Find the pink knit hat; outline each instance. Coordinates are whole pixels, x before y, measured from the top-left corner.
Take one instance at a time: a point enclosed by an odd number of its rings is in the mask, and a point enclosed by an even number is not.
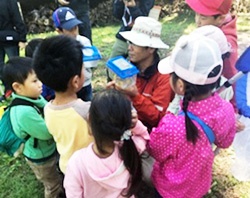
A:
[[[186,0],[186,2],[191,8],[193,10],[197,13],[204,15],[210,16],[215,15],[219,15],[217,14],[223,15],[227,14],[230,10],[232,4],[232,0]]]

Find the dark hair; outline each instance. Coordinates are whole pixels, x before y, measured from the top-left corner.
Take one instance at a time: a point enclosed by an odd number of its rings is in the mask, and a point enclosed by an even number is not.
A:
[[[223,60],[230,57],[230,52],[225,52],[227,53],[222,54],[222,60]]]
[[[155,48],[154,55],[155,56],[159,56],[158,53],[158,48]]]
[[[185,92],[183,100],[183,105],[182,109],[185,114],[185,118],[186,136],[187,140],[192,142],[194,144],[196,143],[198,136],[199,138],[198,130],[195,125],[189,117],[187,113],[188,106],[189,102],[193,97],[202,95],[207,93],[217,87],[220,77],[217,81],[211,84],[203,85],[195,85],[183,80],[185,84]],[[217,76],[220,71],[221,71],[222,67],[219,65],[212,70],[208,76],[209,77],[213,77]],[[176,81],[181,77],[179,77],[174,73],[172,73],[172,79],[174,86],[176,83]]]
[[[99,152],[103,154],[107,154],[103,149],[103,145],[106,143],[112,143],[115,141],[120,141],[121,137],[125,131],[131,128],[131,102],[127,99],[128,98],[117,90],[110,89],[97,93],[93,98],[89,112],[89,120],[92,132]],[[119,152],[122,159],[131,176],[130,180],[128,182],[129,190],[123,196],[129,197],[133,195],[137,192],[141,182],[142,176],[141,160],[138,152],[132,139],[131,138],[128,140],[124,140],[123,145],[120,147]]]
[[[25,55],[26,57],[30,57],[32,58],[36,49],[37,49],[39,45],[43,40],[44,39],[38,38],[34,39],[32,39],[25,48]]]
[[[32,65],[32,59],[27,57],[11,57],[8,62],[4,65],[3,70],[3,81],[6,87],[6,89],[10,89],[14,91],[12,87],[12,85],[15,81],[16,82],[23,84],[26,79],[27,79],[28,75],[34,71]]]
[[[216,19],[222,15],[220,14],[216,14],[218,15],[213,15],[214,19]]]
[[[34,60],[33,62],[35,71],[38,77],[45,85],[58,92],[63,92],[67,90],[68,84],[71,78],[76,75],[81,76],[82,65],[83,61],[82,45],[77,41],[73,38],[63,35],[57,35],[59,36],[54,36],[43,40],[34,55]]]

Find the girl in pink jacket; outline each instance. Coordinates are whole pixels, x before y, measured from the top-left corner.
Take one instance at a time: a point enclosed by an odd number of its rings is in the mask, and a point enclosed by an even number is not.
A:
[[[134,195],[138,190],[142,177],[142,171],[140,155],[146,148],[146,144],[149,139],[149,135],[145,126],[139,121],[136,122],[136,126],[131,130],[132,121],[131,110],[131,102],[122,94],[115,90],[107,90],[96,94],[92,101],[89,113],[90,132],[94,137],[94,142],[87,147],[75,152],[68,162],[67,168],[64,181],[64,185],[66,192],[67,198],[107,198],[130,197],[134,197]]]
[[[211,92],[216,86],[223,69],[221,55],[219,48],[216,42],[206,37],[205,36],[192,35],[180,37],[173,51],[171,56],[161,61],[158,67],[160,73],[171,73],[170,85],[177,94],[185,96],[181,104],[182,109],[177,116],[170,114],[165,115],[161,120],[157,128],[153,128],[150,137],[148,149],[149,153],[154,157],[156,161],[153,168],[152,175],[153,183],[157,191],[157,197],[170,198],[201,198],[209,191],[212,178],[212,168],[214,156],[211,144],[213,143],[220,148],[225,148],[230,146],[233,140],[235,133],[235,122],[234,109],[230,103],[221,99],[218,94]]]

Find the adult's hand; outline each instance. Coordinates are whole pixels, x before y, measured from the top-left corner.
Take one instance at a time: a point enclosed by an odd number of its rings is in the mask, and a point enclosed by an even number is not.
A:
[[[106,88],[107,89],[113,88],[119,91],[120,91],[126,95],[130,97],[134,97],[138,95],[139,93],[137,88],[136,85],[133,85],[128,87],[124,89],[119,86],[114,82],[116,81],[111,81],[107,83]]]
[[[136,5],[136,4],[135,0],[123,0],[125,6],[130,7],[135,7]]]
[[[106,89],[116,88],[115,87],[115,81],[111,81],[106,84]]]
[[[20,49],[25,48],[26,44],[25,42],[19,42],[18,44],[19,48],[22,48]]]
[[[134,97],[138,95],[139,93],[137,88],[136,85],[133,85],[128,87],[124,89],[117,85],[115,85],[115,88],[123,93],[128,96],[133,98]]]
[[[58,0],[58,2],[62,5],[68,5],[70,3],[68,1],[64,0]]]

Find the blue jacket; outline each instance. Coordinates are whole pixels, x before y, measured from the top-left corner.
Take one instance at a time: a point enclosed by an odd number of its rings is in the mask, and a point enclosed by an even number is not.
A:
[[[246,74],[236,82],[236,91],[235,95],[236,99],[236,104],[240,114],[244,115],[245,117],[249,117],[250,119],[250,99],[249,94],[250,86],[250,73]]]

